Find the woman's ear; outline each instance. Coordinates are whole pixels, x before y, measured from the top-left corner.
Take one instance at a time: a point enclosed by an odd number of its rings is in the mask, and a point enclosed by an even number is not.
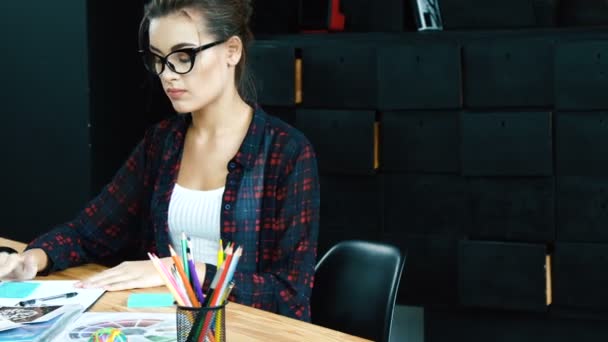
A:
[[[228,59],[228,65],[233,67],[237,65],[242,57],[243,45],[242,40],[237,36],[233,36],[226,41],[228,53],[227,57]]]

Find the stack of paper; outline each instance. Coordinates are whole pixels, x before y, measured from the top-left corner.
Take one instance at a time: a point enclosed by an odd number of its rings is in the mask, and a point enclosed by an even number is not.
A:
[[[0,285],[0,342],[8,341],[15,342],[27,342],[50,341],[63,331],[69,323],[82,314],[82,312],[95,303],[105,291],[101,289],[82,289],[73,287],[76,281],[26,281],[22,282],[2,281]]]
[[[75,288],[74,285],[77,281],[35,281],[15,282],[5,281],[0,284],[0,306],[18,306],[20,301],[54,296],[67,293],[76,292],[76,296],[68,298],[59,298],[43,302],[46,305],[62,305],[75,304],[83,306],[85,310],[95,303],[103,294],[106,291],[102,289],[87,289]]]
[[[9,320],[4,318],[0,317],[0,332],[6,330],[13,329],[19,327],[20,325]]]
[[[70,322],[82,313],[83,307],[79,305],[63,305],[65,306],[37,307],[0,307],[0,325],[4,326],[5,330],[0,331],[0,342],[29,342],[48,341],[61,333]]]

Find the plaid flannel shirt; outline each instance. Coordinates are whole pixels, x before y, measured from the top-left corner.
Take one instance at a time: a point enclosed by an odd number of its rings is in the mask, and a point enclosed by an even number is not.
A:
[[[224,241],[231,241],[243,247],[243,253],[234,277],[236,285],[229,299],[233,301],[310,322],[310,295],[313,284],[316,259],[320,201],[317,164],[313,148],[303,134],[276,118],[268,115],[256,104],[253,118],[245,138],[236,156],[227,164],[228,174],[221,209],[221,236]],[[163,121],[149,129],[114,178],[85,208],[75,219],[59,226],[31,242],[27,248],[42,248],[48,254],[50,265],[46,272],[59,270],[89,262],[111,264],[124,260],[147,259],[146,252],[153,252],[162,257],[169,256],[168,207],[172,191],[177,178],[187,128],[192,116],[184,114]],[[207,265],[204,289],[216,273],[215,266]]]

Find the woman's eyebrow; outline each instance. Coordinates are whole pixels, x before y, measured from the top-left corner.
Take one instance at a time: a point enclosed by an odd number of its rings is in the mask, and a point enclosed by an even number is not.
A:
[[[189,47],[195,47],[196,45],[192,43],[179,43],[171,47],[170,52],[184,48]],[[156,52],[162,54],[162,51],[152,45],[151,44],[148,48],[154,52]]]

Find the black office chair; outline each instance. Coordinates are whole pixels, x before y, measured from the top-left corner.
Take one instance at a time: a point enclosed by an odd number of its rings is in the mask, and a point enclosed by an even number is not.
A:
[[[311,299],[311,313],[312,323],[357,336],[383,342],[389,341],[393,315],[396,297],[405,260],[398,248],[390,245],[372,242],[360,241],[343,241],[332,247],[318,262],[315,271],[315,281]]]

